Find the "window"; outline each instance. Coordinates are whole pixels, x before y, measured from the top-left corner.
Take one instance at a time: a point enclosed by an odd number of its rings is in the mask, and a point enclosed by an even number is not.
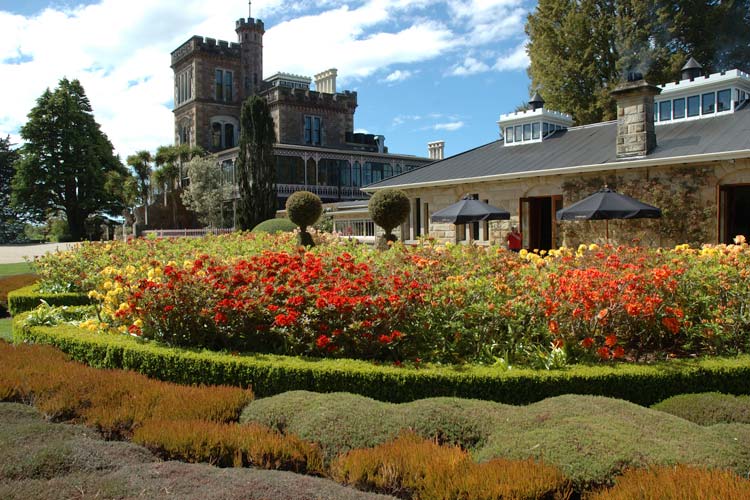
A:
[[[532,139],[539,139],[540,137],[540,123],[535,121],[532,125]]]
[[[663,122],[663,121],[667,121],[671,120],[671,101],[664,101],[659,103],[659,120]]]
[[[221,149],[222,137],[222,125],[215,121],[212,125],[212,138],[211,142],[213,150],[217,150]]]
[[[341,167],[341,185],[347,187],[351,187],[351,165],[347,162],[342,162]]]
[[[522,127],[519,125],[514,127],[514,141],[519,143],[522,139]]]
[[[531,139],[531,124],[524,124],[523,127],[523,141],[527,141]]]
[[[384,164],[384,170],[383,174],[384,178],[385,179],[389,178],[393,176],[393,169],[391,165],[389,164]]]
[[[192,99],[192,88],[193,70],[191,66],[176,76],[175,81],[175,105],[176,107],[187,101]]]
[[[234,125],[230,124],[225,124],[224,129],[225,127],[224,140],[224,148],[226,149],[231,148],[235,146],[234,141],[235,134],[234,129]]]
[[[716,94],[713,92],[702,94],[702,114],[710,114],[715,112],[715,95]]]
[[[549,125],[547,122],[543,122],[542,131],[543,137],[546,137],[549,133]]]
[[[230,185],[235,183],[235,179],[234,177],[235,173],[234,164],[232,160],[226,160],[221,163],[222,177],[222,185]]]
[[[415,225],[414,230],[414,240],[422,234],[421,205],[421,198],[416,198],[415,202],[414,221]]]
[[[513,127],[506,127],[505,131],[505,135],[504,137],[506,142],[508,143],[512,143],[513,141]]]
[[[304,144],[321,145],[321,134],[322,118],[315,116],[304,116]]]
[[[688,117],[692,117],[700,115],[700,96],[695,96],[691,96],[687,98],[687,113]]]
[[[717,92],[717,112],[727,111],[731,110],[731,89],[727,89]]]
[[[225,102],[231,102],[233,98],[233,73],[228,70],[216,69],[215,74],[215,100]]]
[[[394,175],[399,175],[402,173],[402,169],[401,165],[398,164],[394,166]]]
[[[673,119],[681,119],[685,117],[685,99],[683,98],[673,100]]]
[[[359,162],[354,162],[352,169],[352,187],[358,187],[362,185],[361,180],[361,167]]]

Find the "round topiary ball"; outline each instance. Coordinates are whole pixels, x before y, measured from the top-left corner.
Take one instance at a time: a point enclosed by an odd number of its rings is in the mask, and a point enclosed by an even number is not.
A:
[[[408,197],[403,191],[395,189],[386,189],[375,193],[370,200],[368,207],[370,216],[375,223],[384,229],[385,233],[385,239],[389,241],[395,241],[396,237],[391,234],[392,230],[406,221],[410,211],[410,202]]]
[[[288,198],[286,204],[287,218],[300,227],[303,232],[307,227],[313,225],[320,218],[323,209],[321,199],[316,195],[308,191],[297,191]]]
[[[252,230],[252,232],[257,233],[262,232],[271,234],[275,234],[281,232],[293,232],[298,226],[286,218],[275,218],[273,219],[269,219],[255,226]]]

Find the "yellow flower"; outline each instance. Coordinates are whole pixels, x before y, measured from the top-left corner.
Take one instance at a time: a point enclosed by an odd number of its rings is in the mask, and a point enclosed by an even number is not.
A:
[[[595,251],[599,249],[598,245],[594,243],[593,243],[588,246],[589,251]]]
[[[141,319],[139,318],[140,319],[136,319],[133,324],[138,327],[141,328],[143,325],[143,323]]]
[[[528,251],[525,249],[521,249],[519,253],[519,256],[522,258],[526,258]]]

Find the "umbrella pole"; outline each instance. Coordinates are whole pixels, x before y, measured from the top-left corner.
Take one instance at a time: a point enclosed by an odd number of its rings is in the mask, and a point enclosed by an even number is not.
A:
[[[608,219],[605,219],[605,233],[606,243],[609,243],[609,232],[608,223]]]

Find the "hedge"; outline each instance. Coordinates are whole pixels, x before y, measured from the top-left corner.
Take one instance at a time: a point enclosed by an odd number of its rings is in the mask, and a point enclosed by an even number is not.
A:
[[[38,291],[38,285],[34,284],[8,293],[8,311],[13,316],[32,310],[39,306],[42,300],[53,306],[71,306],[88,305],[92,303],[86,294],[76,293],[44,293]]]
[[[715,391],[731,394],[750,394],[750,356],[693,360],[675,360],[648,365],[619,364],[606,366],[574,366],[564,370],[536,371],[527,369],[507,370],[482,366],[436,366],[413,368],[377,365],[355,360],[324,360],[257,354],[233,354],[165,347],[123,335],[96,334],[74,326],[38,327],[21,326],[22,316],[14,318],[14,340],[57,346],[76,360],[101,368],[120,368],[133,370],[158,379],[187,384],[202,384],[251,386],[258,398],[293,390],[308,390],[318,392],[349,392],[396,403],[437,396],[450,396],[497,401],[512,404],[527,404],[563,394],[591,394],[623,399],[642,405],[650,405],[677,394]]]

